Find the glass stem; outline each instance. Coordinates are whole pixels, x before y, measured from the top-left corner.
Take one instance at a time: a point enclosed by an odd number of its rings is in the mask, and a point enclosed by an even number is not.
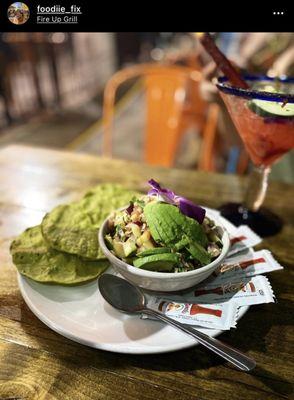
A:
[[[247,209],[255,212],[259,210],[264,201],[268,185],[268,176],[270,172],[270,167],[254,167],[250,174],[248,188],[245,197],[244,205]]]

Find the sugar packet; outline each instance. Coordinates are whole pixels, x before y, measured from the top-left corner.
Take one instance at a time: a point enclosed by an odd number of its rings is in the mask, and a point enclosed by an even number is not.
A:
[[[173,319],[179,322],[190,325],[214,329],[228,330],[232,327],[235,327],[238,313],[238,305],[234,302],[229,302],[221,304],[200,304],[179,302],[157,297],[152,297],[148,303],[148,307],[161,312]],[[141,318],[144,319],[152,319],[152,317],[143,314]]]
[[[203,286],[199,285],[195,287],[190,291],[179,295],[169,295],[168,298],[174,301],[185,302],[200,304],[215,304],[234,301],[239,306],[243,306],[267,303],[276,301],[269,281],[265,276],[259,275],[259,276],[240,278],[235,278],[230,281],[222,282],[217,282],[207,283]]]
[[[249,249],[243,254],[236,254],[225,259],[225,260],[213,273],[206,282],[216,284],[220,282],[225,282],[229,280],[248,277],[283,269],[283,267],[275,260],[273,256],[269,250],[265,250],[255,251],[253,249]]]
[[[230,235],[230,249],[228,253],[228,256],[238,253],[256,245],[260,243],[261,243],[262,239],[246,225],[242,225],[238,227],[237,227],[234,232]]]

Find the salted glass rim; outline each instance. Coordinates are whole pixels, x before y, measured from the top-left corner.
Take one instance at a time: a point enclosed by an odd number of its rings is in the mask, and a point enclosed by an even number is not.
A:
[[[216,85],[219,90],[224,93],[241,97],[246,98],[256,99],[268,101],[283,102],[294,103],[294,95],[290,94],[280,93],[272,93],[264,91],[260,91],[249,89],[245,89],[233,86],[228,83],[228,78],[225,76],[223,76],[218,78]],[[252,75],[246,74],[242,77],[247,81],[254,82],[258,81],[279,82],[289,84],[294,84],[294,77],[283,76],[281,77],[272,77],[265,75]]]

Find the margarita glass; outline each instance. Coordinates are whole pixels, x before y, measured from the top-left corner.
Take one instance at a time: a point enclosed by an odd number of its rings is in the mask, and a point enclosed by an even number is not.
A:
[[[253,76],[245,75],[244,78],[249,85],[251,89],[243,89],[229,85],[228,78],[224,77],[218,79],[217,87],[249,155],[255,167],[252,171],[246,196],[243,204],[231,203],[221,206],[221,214],[237,225],[247,224],[256,232],[262,236],[268,236],[277,233],[282,227],[281,219],[268,210],[262,207],[268,184],[268,177],[272,164],[294,147],[294,78],[274,78],[266,76]]]

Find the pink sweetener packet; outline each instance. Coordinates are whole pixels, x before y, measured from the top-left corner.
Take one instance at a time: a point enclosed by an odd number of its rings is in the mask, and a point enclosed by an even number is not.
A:
[[[215,304],[233,301],[237,303],[238,306],[247,306],[258,304],[269,303],[275,301],[275,297],[269,281],[266,276],[261,275],[243,278],[234,278],[225,282],[216,282],[200,284],[189,291],[180,295],[169,295],[168,298],[174,301],[179,301],[200,304]]]
[[[148,307],[160,312],[175,320],[184,324],[214,329],[228,330],[232,327],[235,327],[238,313],[238,307],[236,303],[232,301],[230,302],[215,304],[198,304],[180,301],[175,301],[158,297],[152,297],[148,303]],[[144,319],[154,319],[148,315],[142,314],[141,318]]]
[[[213,273],[205,282],[216,284],[219,282],[224,282],[229,281],[233,279],[249,277],[283,269],[283,268],[274,258],[272,254],[269,250],[265,250],[255,251],[252,249],[248,249],[245,253],[239,254],[241,253],[235,254],[225,259],[225,260]]]
[[[252,229],[245,225],[240,225],[242,226],[237,227],[233,233],[230,233],[230,249],[228,253],[228,257],[245,250],[258,244],[261,243],[262,240]]]

